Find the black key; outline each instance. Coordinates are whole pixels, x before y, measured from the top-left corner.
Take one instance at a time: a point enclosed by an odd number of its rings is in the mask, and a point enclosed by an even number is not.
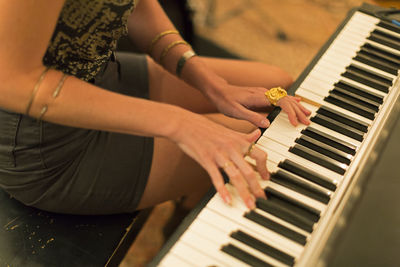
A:
[[[335,88],[340,88],[347,91],[373,101],[379,104],[381,104],[383,103],[383,99],[384,97],[378,94],[374,93],[362,88],[342,80],[340,80],[340,81],[334,84]]]
[[[347,136],[359,141],[362,141],[364,137],[364,133],[344,124],[341,123],[333,120],[323,115],[319,114],[318,114],[313,117],[310,120],[325,127]]]
[[[240,230],[233,232],[230,236],[234,239],[235,239],[263,253],[284,263],[290,266],[294,266],[294,257],[287,254],[251,236],[247,234]]]
[[[355,113],[371,120],[374,120],[376,111],[367,108],[354,102],[349,100],[334,93],[331,93],[326,97],[323,99],[328,102],[343,108],[347,110]]]
[[[224,252],[251,266],[260,267],[271,267],[274,265],[271,265],[264,261],[256,257],[237,247],[231,244],[227,244],[229,245],[224,245],[220,250]]]
[[[360,76],[359,74],[349,71],[347,71],[340,75],[343,77],[345,77],[368,86],[370,87],[386,93],[388,93],[389,89],[389,87],[384,85],[373,82],[369,79],[364,76]]]
[[[376,82],[379,82],[388,86],[391,86],[393,82],[392,78],[386,75],[379,73],[376,72],[360,66],[358,66],[354,64],[349,64],[351,65],[345,68],[348,70],[353,71],[360,74],[368,77]]]
[[[386,93],[388,93],[390,85],[385,82],[380,81],[380,80],[375,78],[372,73],[367,73],[360,71],[359,71],[354,68],[347,67],[345,72],[342,74],[342,76],[353,80],[366,85],[370,87]]]
[[[344,141],[340,139],[323,132],[316,129],[310,126],[300,132],[303,134],[321,142],[331,146],[340,150],[346,153],[350,154],[354,156],[356,152],[357,147],[354,145]]]
[[[381,44],[400,51],[400,44],[397,39],[393,36],[382,32],[378,30],[373,30],[375,31],[371,32],[369,37],[366,38]]]
[[[350,165],[352,157],[350,154],[347,154],[337,149],[318,141],[309,137],[305,135],[304,135],[299,138],[296,139],[295,142],[306,147],[322,154],[338,161],[347,165]]]
[[[368,130],[369,125],[366,123],[357,119],[325,106],[321,106],[317,111],[318,114],[321,114],[347,125],[364,132],[366,133]]]
[[[356,56],[353,58],[354,60],[370,66],[376,68],[393,75],[397,75],[398,73],[398,69],[394,68],[391,66],[384,63],[379,60],[372,58],[369,56],[362,53],[358,52]]]
[[[367,43],[363,45],[361,49],[371,54],[373,54],[379,57],[398,65],[400,64],[400,56],[392,53],[392,52],[378,47],[372,44],[368,43]]]
[[[290,152],[324,167],[342,175],[344,174],[348,166],[344,164],[330,158],[317,152],[300,145],[297,144],[295,145],[289,149]]]
[[[256,200],[256,206],[260,209],[275,216],[284,220],[310,233],[313,231],[314,221],[308,219],[303,216],[299,215],[297,212],[290,209],[278,203],[260,198]]]
[[[300,177],[285,170],[280,169],[276,172],[271,174],[271,180],[276,183],[280,184],[293,190],[323,203],[327,204],[329,201],[331,196],[331,192],[327,190],[317,186],[313,183],[309,182],[306,180]]]
[[[399,27],[396,25],[392,23],[386,21],[382,21],[382,20],[376,25],[378,26],[394,32],[399,33],[400,33],[400,27]]]
[[[302,245],[305,245],[307,237],[282,225],[277,223],[262,215],[252,210],[252,211],[245,213],[244,217],[260,225],[265,227],[286,237]]]
[[[295,211],[299,214],[304,216],[309,219],[316,222],[319,220],[320,216],[320,211],[301,202],[296,199],[282,193],[270,187],[266,187],[264,190],[267,196],[268,200],[277,203],[281,203],[282,205],[287,207]]]
[[[363,106],[369,109],[373,110],[377,112],[379,110],[380,104],[377,103],[371,100],[348,91],[340,88],[335,87],[335,88],[330,91],[331,92],[334,94],[344,98],[357,104],[361,106]]]
[[[356,55],[354,58],[355,60],[374,67],[381,70],[386,72],[397,76],[400,66],[382,58],[375,55],[367,52],[361,49]]]
[[[285,161],[279,163],[278,166],[279,167],[295,174],[317,184],[330,190],[335,191],[337,187],[337,182],[333,182],[327,178],[309,169],[290,160],[286,159]]]

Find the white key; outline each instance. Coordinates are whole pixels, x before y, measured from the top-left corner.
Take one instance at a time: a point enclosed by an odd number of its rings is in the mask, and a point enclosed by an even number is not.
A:
[[[301,86],[306,85],[311,81],[317,81],[321,83],[320,86],[328,90],[333,89],[333,85],[340,80],[342,80],[350,84],[358,87],[363,89],[367,92],[369,92],[374,95],[378,95],[382,97],[386,96],[387,94],[383,92],[363,84],[345,77],[339,76],[332,77],[323,71],[317,72],[318,71],[309,74],[309,75],[301,85]]]
[[[182,242],[178,242],[172,247],[171,252],[178,257],[184,258],[183,259],[183,260],[188,262],[193,266],[228,266],[212,257],[212,255],[207,255],[202,253],[197,249],[194,248],[187,245]]]
[[[226,186],[232,196],[232,205],[228,205],[218,198],[212,198],[205,209],[197,216],[202,217],[208,216],[209,219],[203,219],[218,228],[218,227],[222,227],[226,228],[230,227],[234,229],[237,227],[242,228],[256,236],[262,238],[262,240],[271,244],[276,244],[275,247],[287,253],[296,257],[300,254],[303,249],[303,247],[289,239],[248,219],[243,216],[248,210],[240,198],[235,188],[232,185],[228,184]],[[214,213],[206,213],[207,210]],[[215,214],[221,215],[219,217]]]
[[[240,230],[262,241],[261,239],[248,233],[244,230],[238,228],[238,229],[217,228],[199,218],[190,226],[190,230],[198,234],[203,236],[212,242],[219,244],[231,244],[259,259],[274,266],[288,266],[281,262],[237,240],[231,237],[230,238],[230,234],[235,231]]]
[[[366,43],[368,43],[375,46],[379,48],[395,55],[400,56],[400,51],[397,50],[381,44],[371,40],[366,40]]]
[[[338,111],[339,112],[355,118],[360,121],[361,121],[370,125],[372,124],[372,121],[369,119],[345,109],[331,103],[325,101],[324,98],[316,94],[312,91],[302,87],[297,90],[296,91],[296,95],[301,97],[307,101],[307,100],[317,104],[321,106],[326,106]]]
[[[289,121],[286,114],[282,113],[274,120],[270,127],[271,128],[281,132],[284,135],[294,139],[301,135],[301,130],[305,129],[307,126],[300,124],[296,127],[292,126]],[[361,142],[358,141],[332,130],[313,122],[309,126],[310,126],[334,137],[342,140],[348,143],[357,147],[361,147]],[[313,107],[307,103],[303,103],[304,106],[313,112],[315,112],[309,107]],[[268,130],[266,130],[263,136],[268,136]],[[342,112],[339,108],[338,110]],[[330,105],[325,105],[328,106]]]
[[[287,196],[292,199],[294,199],[306,205],[307,206],[312,207],[320,211],[320,215],[322,216],[326,208],[326,206],[320,202],[313,199],[300,193],[276,183],[269,180],[263,180],[259,182],[263,189],[268,187],[274,189],[279,192]]]
[[[352,64],[359,67],[369,71],[373,73],[382,75],[386,78],[393,80],[398,76],[394,75],[376,68],[363,63],[352,59],[353,57],[354,56],[349,56],[347,57],[340,54],[339,54],[332,53],[327,55],[318,62],[319,67],[327,69],[328,68],[333,71],[340,74],[344,72],[346,67]]]
[[[391,31],[385,28],[378,26],[375,27],[377,28],[374,28],[380,31],[393,36],[397,38],[400,38],[400,34],[393,31]]]
[[[159,266],[171,267],[172,266],[178,266],[185,267],[198,266],[200,267],[200,265],[193,264],[190,262],[185,261],[176,255],[172,253],[169,253],[166,257],[165,256],[161,262],[160,262]]]
[[[257,144],[261,149],[266,150],[269,155],[269,159],[274,162],[278,163],[287,159],[291,160],[322,175],[326,178],[332,183],[338,184],[337,183],[342,180],[343,176],[310,161],[287,151],[285,151],[286,147],[281,145],[273,140],[263,137],[262,136]]]
[[[194,249],[198,249],[199,252],[206,255],[210,255],[218,261],[222,262],[225,266],[235,266],[239,267],[248,265],[227,254],[221,251],[220,250],[222,244],[216,244],[204,238],[204,237],[190,231],[186,231],[180,239],[180,243],[181,242]]]

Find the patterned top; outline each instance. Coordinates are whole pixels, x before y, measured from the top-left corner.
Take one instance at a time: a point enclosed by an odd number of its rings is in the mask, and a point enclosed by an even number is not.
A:
[[[115,50],[117,41],[122,35],[126,35],[127,31],[127,20],[135,5],[134,0],[67,0],[65,3],[60,15],[54,32],[43,60],[44,64],[86,81],[95,77],[97,73],[101,70],[104,63],[108,61],[113,51]]]

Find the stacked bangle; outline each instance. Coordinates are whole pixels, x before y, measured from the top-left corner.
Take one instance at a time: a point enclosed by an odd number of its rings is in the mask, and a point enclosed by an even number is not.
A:
[[[178,34],[180,33],[176,30],[167,30],[162,32],[155,37],[154,37],[149,46],[147,50],[149,55],[151,55],[152,52],[156,43],[163,37],[169,34]]]
[[[44,71],[43,71],[35,85],[30,97],[25,113],[28,117],[34,99],[39,88],[41,83],[49,69],[47,66]]]
[[[179,78],[181,75],[181,73],[184,66],[187,60],[197,55],[196,54],[194,51],[190,50],[184,53],[178,61],[176,69],[176,74]]]
[[[163,51],[160,57],[160,59],[159,61],[162,66],[163,64],[163,62],[165,57],[168,53],[170,50],[171,49],[176,46],[181,44],[184,45],[190,46],[186,41],[182,40],[177,40],[179,41],[175,41],[169,44]]]

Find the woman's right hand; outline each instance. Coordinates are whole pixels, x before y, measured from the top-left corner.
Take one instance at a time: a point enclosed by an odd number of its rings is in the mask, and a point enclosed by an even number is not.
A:
[[[231,197],[225,186],[220,170],[221,167],[228,176],[231,182],[236,188],[240,196],[250,210],[255,208],[255,198],[267,198],[264,191],[259,184],[255,171],[244,158],[247,154],[251,145],[257,140],[261,133],[258,129],[249,134],[245,134],[234,131],[212,121],[201,115],[189,113],[181,120],[172,137],[182,150],[201,165],[208,173],[217,191],[225,202],[229,204],[231,201]],[[264,179],[269,179],[269,173],[266,166],[266,162],[267,156],[265,152],[254,146],[249,155],[252,158],[256,161],[256,168],[260,175]]]

